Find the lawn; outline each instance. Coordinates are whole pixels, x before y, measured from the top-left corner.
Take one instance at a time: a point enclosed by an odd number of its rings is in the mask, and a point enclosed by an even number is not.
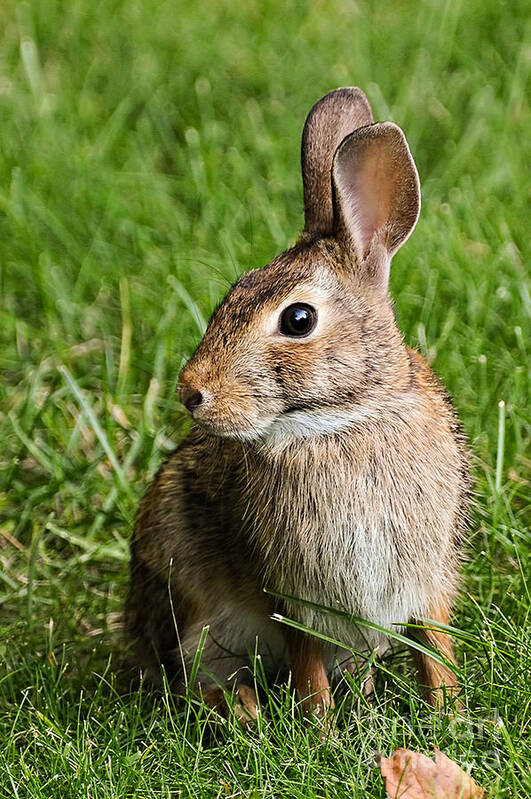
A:
[[[384,797],[374,755],[405,745],[428,753],[433,743],[472,772],[494,797],[523,797],[530,793],[531,645],[529,634],[530,506],[529,321],[529,205],[531,32],[527,2],[490,0],[395,2],[208,2],[134,0],[4,3],[0,10],[0,367],[0,796],[103,799],[114,797]],[[247,735],[233,723],[217,723],[193,700],[177,706],[167,689],[156,694],[132,682],[119,626],[128,573],[128,541],[137,503],[162,459],[185,434],[189,423],[174,394],[179,370],[197,343],[209,314],[239,272],[262,264],[293,242],[303,220],[298,148],[305,115],[317,98],[336,86],[355,84],[366,90],[378,120],[395,120],[406,132],[423,184],[423,210],[415,234],[394,260],[391,284],[404,338],[425,354],[454,397],[474,452],[475,505],[461,592],[454,619],[463,688],[464,720],[453,724],[422,701],[405,652],[379,665],[375,701],[362,699],[355,684],[338,698],[336,734],[320,744],[318,731],[301,723],[296,698],[288,688],[269,687],[257,729]]]

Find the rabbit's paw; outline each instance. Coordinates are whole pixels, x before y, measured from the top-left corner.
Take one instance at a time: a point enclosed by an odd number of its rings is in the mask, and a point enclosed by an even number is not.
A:
[[[210,707],[214,709],[221,715],[227,719],[232,712],[236,719],[243,729],[247,729],[253,726],[258,716],[259,708],[259,704],[258,699],[254,690],[248,686],[241,684],[235,686],[229,693],[219,686],[213,685],[202,690],[202,696],[205,703]]]

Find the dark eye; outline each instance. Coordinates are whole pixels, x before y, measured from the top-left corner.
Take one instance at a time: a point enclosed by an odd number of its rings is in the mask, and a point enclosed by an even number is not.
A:
[[[280,317],[280,332],[284,335],[294,337],[303,337],[309,335],[315,327],[317,320],[317,313],[315,309],[307,304],[300,303],[291,305],[284,310]]]

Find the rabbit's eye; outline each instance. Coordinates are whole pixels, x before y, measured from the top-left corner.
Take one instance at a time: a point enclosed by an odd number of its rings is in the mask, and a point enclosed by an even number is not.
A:
[[[317,313],[315,309],[307,304],[300,303],[291,305],[284,310],[280,317],[280,332],[284,335],[294,337],[303,337],[309,335],[315,327],[317,320]]]

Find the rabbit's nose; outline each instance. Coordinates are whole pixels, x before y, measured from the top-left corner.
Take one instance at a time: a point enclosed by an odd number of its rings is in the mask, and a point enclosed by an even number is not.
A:
[[[197,390],[186,384],[181,384],[179,390],[180,400],[190,413],[197,409],[201,405],[203,398],[201,391]]]

